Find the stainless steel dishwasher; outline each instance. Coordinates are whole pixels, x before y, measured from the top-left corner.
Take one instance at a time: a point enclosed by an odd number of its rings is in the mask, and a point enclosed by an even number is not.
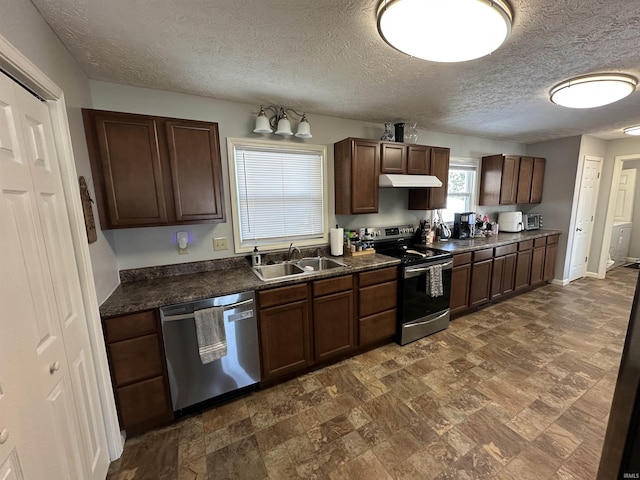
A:
[[[160,308],[163,335],[172,402],[174,411],[180,413],[184,409],[209,400],[226,398],[242,389],[248,389],[260,382],[260,367],[257,322],[253,292],[241,293],[180,304]],[[208,307],[223,306],[227,346],[227,355],[208,364],[202,364],[198,351],[194,312]]]

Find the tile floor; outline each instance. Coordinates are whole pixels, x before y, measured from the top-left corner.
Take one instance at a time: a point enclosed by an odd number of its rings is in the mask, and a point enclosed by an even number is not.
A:
[[[403,347],[391,344],[182,420],[170,426],[127,440],[122,457],[111,465],[108,480],[283,479],[452,479],[584,480],[595,479],[638,271],[620,267],[610,272],[606,281],[584,278],[563,288],[551,284],[453,321],[447,330]]]

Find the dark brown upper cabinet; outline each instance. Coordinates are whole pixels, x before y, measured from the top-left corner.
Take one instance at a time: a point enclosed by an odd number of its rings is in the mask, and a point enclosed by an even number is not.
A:
[[[407,174],[407,147],[401,143],[383,142],[381,145],[381,150],[380,165],[381,173],[390,174]]]
[[[334,144],[335,202],[335,214],[355,214],[378,213],[378,195],[379,185],[378,180],[380,169],[380,141],[352,138],[348,138]]]
[[[222,175],[218,129],[216,123],[177,119],[153,116],[84,109],[83,114],[101,228],[108,229],[181,224],[218,222],[225,221]]]
[[[494,155],[483,157],[482,162],[479,201],[479,205],[512,205],[519,204],[540,203],[542,199],[542,187],[544,179],[545,159],[532,157],[508,155]]]
[[[409,210],[428,210],[446,208],[448,191],[448,180],[450,157],[450,149],[438,147],[425,147],[429,149],[429,167],[426,174],[436,176],[442,183],[442,187],[433,187],[426,189],[409,189]]]

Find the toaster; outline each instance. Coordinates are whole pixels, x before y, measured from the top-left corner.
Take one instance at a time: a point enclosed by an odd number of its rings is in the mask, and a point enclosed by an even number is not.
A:
[[[511,211],[509,212],[501,212],[498,217],[499,231],[508,232],[519,232],[524,230],[522,211]]]

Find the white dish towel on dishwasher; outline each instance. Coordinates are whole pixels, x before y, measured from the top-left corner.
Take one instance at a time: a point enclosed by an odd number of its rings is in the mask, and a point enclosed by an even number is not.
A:
[[[206,364],[223,357],[227,355],[227,347],[224,317],[224,307],[214,307],[195,311],[194,313],[196,329],[196,335],[198,343],[199,353],[202,363]]]
[[[442,265],[434,265],[429,267],[428,266],[427,274],[426,289],[426,293],[432,297],[439,297],[444,294],[443,290],[442,275]]]

